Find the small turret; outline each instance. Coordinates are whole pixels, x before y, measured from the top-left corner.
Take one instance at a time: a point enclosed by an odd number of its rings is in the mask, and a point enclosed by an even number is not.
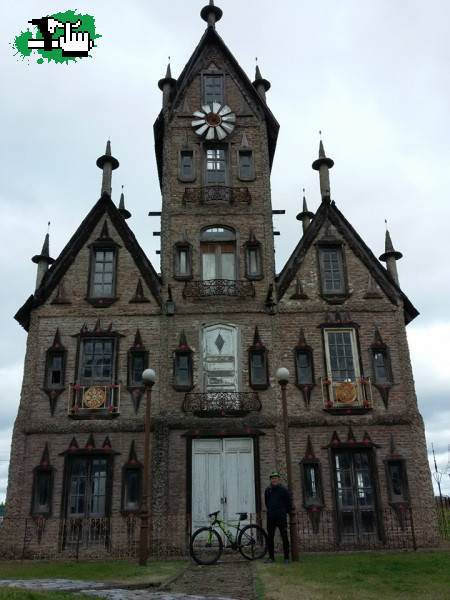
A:
[[[302,225],[303,233],[304,234],[311,221],[314,217],[314,213],[308,211],[305,195],[304,195],[303,196],[303,201],[302,212],[299,213],[296,217],[297,220],[302,221]],[[304,193],[305,194],[305,189],[303,187],[303,195]]]
[[[166,108],[170,104],[172,93],[175,89],[176,84],[176,80],[172,77],[171,72],[170,61],[167,66],[165,77],[158,81],[158,85],[159,89],[163,92],[163,108]]]
[[[270,89],[271,85],[269,81],[263,78],[258,65],[256,65],[255,74],[255,80],[253,84],[261,98],[266,102],[266,92]]]
[[[202,8],[200,15],[203,20],[207,22],[209,28],[210,27],[215,28],[215,23],[219,21],[223,14],[222,10],[218,7],[214,5],[214,0],[209,0],[209,4]]]
[[[386,228],[385,241],[385,251],[379,258],[380,261],[386,262],[386,266],[388,271],[391,275],[397,284],[399,285],[398,273],[396,263],[397,260],[401,259],[403,255],[399,252],[394,249],[390,236],[389,232]]]
[[[112,190],[111,186],[112,174],[112,170],[119,168],[119,161],[111,155],[111,144],[109,140],[107,142],[105,154],[97,159],[96,163],[99,168],[103,170],[101,194],[106,193],[111,197]]]
[[[36,290],[38,289],[46,272],[47,272],[49,264],[55,262],[53,258],[50,257],[49,252],[49,233],[47,233],[45,237],[43,246],[40,254],[32,257],[31,261],[38,265],[37,271],[36,284]]]
[[[322,140],[320,140],[319,151],[319,158],[315,160],[312,164],[312,169],[319,171],[320,183],[320,190],[322,199],[330,197],[330,188],[329,169],[333,167],[334,161],[330,158],[326,157]]]
[[[131,213],[125,208],[125,203],[123,189],[123,184],[122,186],[122,190],[119,203],[118,211],[122,216],[124,219],[128,219],[131,217]]]

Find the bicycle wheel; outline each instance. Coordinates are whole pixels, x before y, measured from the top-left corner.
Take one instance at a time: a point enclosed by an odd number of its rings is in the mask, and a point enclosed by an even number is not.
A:
[[[243,557],[249,560],[262,559],[266,553],[268,545],[267,542],[267,534],[263,528],[255,524],[249,524],[242,529],[238,538],[238,542],[239,550]]]
[[[216,563],[223,551],[223,543],[217,531],[208,527],[204,527],[197,530],[192,534],[190,542],[190,555],[198,564],[207,565]]]

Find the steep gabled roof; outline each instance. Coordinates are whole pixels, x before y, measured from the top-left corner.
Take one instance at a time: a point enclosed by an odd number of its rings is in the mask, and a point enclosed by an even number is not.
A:
[[[316,238],[322,226],[327,220],[333,224],[346,241],[351,249],[367,268],[376,282],[393,304],[397,304],[399,299],[403,301],[405,323],[407,324],[419,314],[417,310],[402,291],[390,274],[381,264],[353,227],[335,205],[334,201],[330,202],[326,197],[322,202],[313,219],[300,241],[276,279],[277,295],[278,301],[282,298],[296,274],[308,250]]]
[[[214,28],[208,27],[180,75],[177,81],[172,103],[172,112],[169,116],[170,121],[174,109],[178,104],[183,95],[186,88],[191,82],[198,72],[205,48],[209,45],[216,45],[223,54],[244,84],[250,97],[260,107],[264,114],[266,119],[268,137],[270,168],[272,165],[279,129],[279,125],[273,114],[256,90],[246,74],[220,36]],[[163,111],[161,111],[154,124],[155,149],[157,161],[160,184],[162,180],[162,146],[164,134],[164,120]]]
[[[45,302],[56,288],[84,245],[88,240],[93,230],[106,211],[121,238],[125,246],[133,258],[145,281],[157,302],[161,306],[162,302],[160,294],[160,279],[132,232],[107,193],[103,194],[82,222],[51,267],[46,273],[39,287],[34,294],[30,296],[23,306],[19,309],[14,318],[28,331],[31,311]]]

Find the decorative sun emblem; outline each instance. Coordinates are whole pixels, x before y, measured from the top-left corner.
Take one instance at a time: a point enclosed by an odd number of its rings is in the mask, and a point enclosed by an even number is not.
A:
[[[214,102],[211,104],[203,105],[201,110],[195,111],[192,115],[198,118],[192,121],[192,126],[196,134],[200,136],[205,134],[206,140],[223,139],[234,130],[236,118],[236,116],[231,110],[229,106]]]

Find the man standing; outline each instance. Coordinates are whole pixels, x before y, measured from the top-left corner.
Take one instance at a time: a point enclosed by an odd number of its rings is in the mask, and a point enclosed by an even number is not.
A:
[[[284,486],[279,483],[279,472],[273,472],[269,474],[270,480],[270,484],[265,491],[265,502],[267,510],[267,526],[268,540],[269,558],[264,562],[269,563],[274,563],[274,540],[275,530],[278,526],[282,540],[284,555],[284,563],[289,564],[289,542],[287,530],[287,514],[291,509],[292,502],[290,493]]]

